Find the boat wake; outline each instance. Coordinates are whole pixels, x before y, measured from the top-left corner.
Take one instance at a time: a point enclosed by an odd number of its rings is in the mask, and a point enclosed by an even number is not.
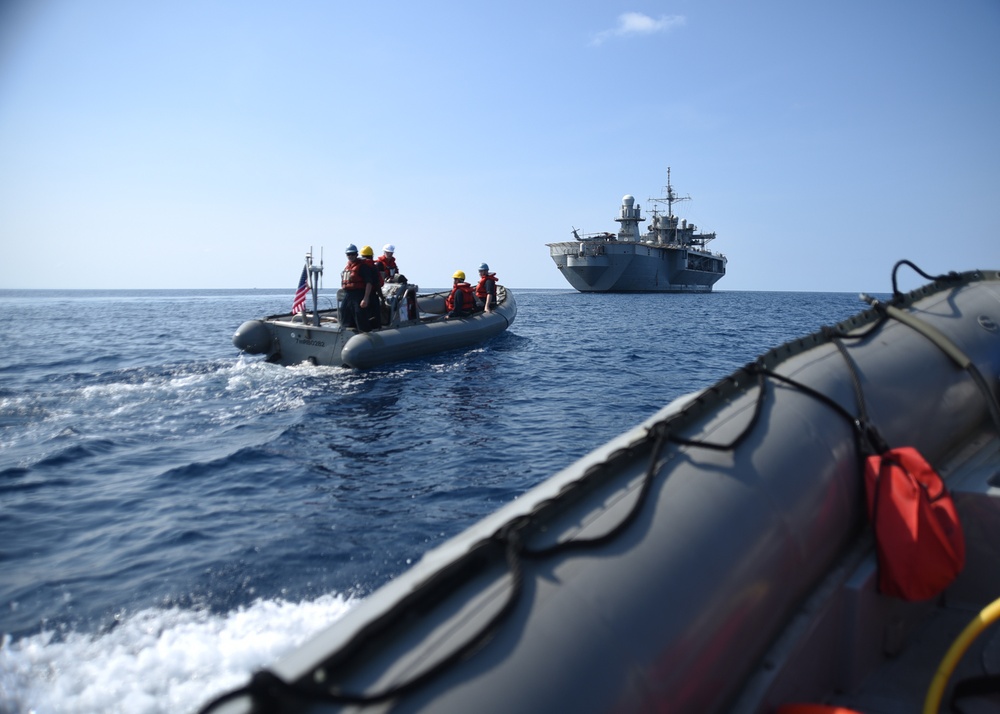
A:
[[[72,712],[145,713],[194,711],[213,696],[245,681],[254,671],[269,664],[339,618],[357,602],[331,593],[310,601],[295,603],[278,600],[259,601],[224,615],[175,608],[144,610],[131,615],[116,617],[116,626],[102,634],[64,633],[52,630],[14,641],[7,635],[0,646],[0,711],[13,713],[30,712],[68,713]]]

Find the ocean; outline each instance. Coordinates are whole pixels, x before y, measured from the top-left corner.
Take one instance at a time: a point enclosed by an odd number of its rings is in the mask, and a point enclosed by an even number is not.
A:
[[[230,339],[242,321],[290,309],[293,290],[0,291],[0,713],[194,712],[212,696],[235,686],[339,617],[436,546],[683,394],[709,386],[772,347],[837,322],[867,307],[854,293],[718,292],[700,295],[594,295],[565,290],[514,290],[520,312],[509,331],[483,345],[362,372],[341,368],[275,366],[238,354]]]

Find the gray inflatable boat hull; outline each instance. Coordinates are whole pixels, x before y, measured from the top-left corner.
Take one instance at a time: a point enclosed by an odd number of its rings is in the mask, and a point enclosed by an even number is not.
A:
[[[444,315],[447,292],[418,296],[417,300],[420,318],[401,321],[398,306],[394,301],[392,324],[386,327],[367,333],[344,327],[338,322],[338,311],[334,309],[303,315],[276,315],[244,322],[233,335],[234,346],[247,353],[264,355],[268,361],[288,366],[304,363],[327,366],[342,366],[363,369],[479,344],[505,331],[516,319],[517,305],[513,294],[503,286],[498,286],[498,304],[492,312],[479,312],[467,317],[447,320]]]
[[[424,321],[395,328],[388,328],[373,332],[357,334],[348,340],[341,351],[341,362],[347,366],[360,369],[367,369],[379,365],[474,345],[485,341],[505,331],[516,317],[516,303],[513,295],[508,292],[503,303],[490,313],[480,312],[470,317],[453,320]]]

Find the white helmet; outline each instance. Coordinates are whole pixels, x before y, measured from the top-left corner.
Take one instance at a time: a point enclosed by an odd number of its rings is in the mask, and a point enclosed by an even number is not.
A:
[[[383,247],[383,251],[391,253],[395,252],[395,246],[392,244],[387,244]]]

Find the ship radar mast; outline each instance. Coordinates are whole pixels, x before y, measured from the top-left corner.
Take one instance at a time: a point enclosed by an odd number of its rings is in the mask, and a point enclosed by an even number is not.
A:
[[[673,190],[671,180],[671,168],[668,166],[668,181],[665,190],[665,196],[660,198],[650,198],[649,200],[654,203],[666,203],[668,207],[668,218],[673,220],[674,216],[672,210],[672,206],[674,202],[690,200],[690,196],[677,196]]]

